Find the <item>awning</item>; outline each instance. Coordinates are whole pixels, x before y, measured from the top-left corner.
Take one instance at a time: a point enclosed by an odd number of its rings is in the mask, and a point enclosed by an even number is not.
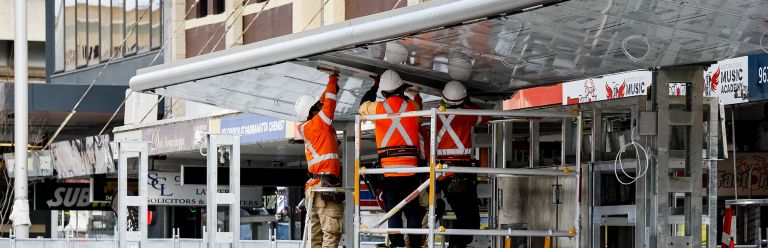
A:
[[[318,95],[325,81],[325,75],[313,69],[318,63],[344,65],[343,93],[338,112],[339,116],[352,114],[359,97],[370,83],[366,72],[379,73],[386,69],[396,69],[408,81],[431,88],[433,93],[449,80],[460,80],[466,84],[474,96],[484,99],[507,97],[517,89],[636,69],[714,61],[736,56],[761,52],[760,39],[768,29],[764,21],[768,16],[768,2],[731,0],[715,1],[634,0],[524,1],[492,0],[438,0],[356,19],[305,32],[285,36],[163,65],[142,69],[131,81],[131,89],[201,102],[232,109],[284,118],[292,115],[294,101],[302,94]]]

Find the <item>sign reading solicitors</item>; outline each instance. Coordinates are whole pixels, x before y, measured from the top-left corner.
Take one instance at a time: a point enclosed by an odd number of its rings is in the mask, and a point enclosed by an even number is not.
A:
[[[159,126],[150,127],[142,129],[142,139],[145,141],[151,141],[149,152],[150,155],[157,155],[180,151],[189,151],[198,149],[201,144],[195,144],[194,136],[196,132],[207,132],[209,127],[208,123],[208,119],[200,119],[191,121],[175,123]]]
[[[562,91],[563,104],[567,105],[607,100],[643,95],[647,95],[647,88],[652,84],[652,72],[648,71],[633,71],[624,73],[605,76],[600,78],[593,78],[563,83]]]
[[[242,115],[227,116],[221,119],[221,133],[230,134],[237,134],[241,136],[240,139],[242,144],[250,143],[272,141],[286,139],[286,121],[270,117],[252,114],[240,114]]]
[[[206,185],[181,185],[181,177],[179,172],[150,172],[148,176],[148,199],[149,205],[195,206],[205,205],[207,192],[206,191]],[[241,192],[240,196],[241,206],[245,206],[262,207],[262,192],[261,187],[255,187],[241,186],[240,190]],[[226,186],[218,186],[219,193],[226,193],[228,191]]]

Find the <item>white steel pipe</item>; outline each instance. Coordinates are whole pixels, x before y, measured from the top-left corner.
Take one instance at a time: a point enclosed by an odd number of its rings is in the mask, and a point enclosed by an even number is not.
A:
[[[315,192],[340,192],[338,193],[355,190],[352,188],[334,187],[312,187],[312,191]]]
[[[453,166],[451,167],[434,169],[437,172],[446,172],[459,173],[478,174],[501,175],[532,176],[577,176],[578,174],[574,172],[566,172],[558,170],[545,168],[497,168],[475,167],[469,167]],[[414,167],[412,168],[381,168],[360,170],[360,174],[366,175],[392,173],[428,173],[431,168],[425,167]]]
[[[459,235],[482,236],[488,236],[531,237],[574,237],[567,231],[545,230],[523,230],[501,229],[446,229],[441,232],[437,231],[436,234],[443,235]],[[429,234],[429,229],[397,228],[361,228],[360,233],[377,234]]]
[[[441,111],[437,111],[436,115],[456,115],[479,116],[488,116],[512,118],[577,118],[573,114],[565,112],[541,111],[514,111],[492,110],[462,109],[448,109]],[[432,109],[428,110],[413,111],[391,114],[378,114],[361,116],[362,121],[368,121],[386,119],[410,117],[429,117],[432,113]]]
[[[381,14],[378,20],[369,21],[351,20],[329,27],[287,36],[278,42],[274,39],[197,57],[172,64],[152,67],[138,71],[138,75],[131,78],[130,87],[136,91],[142,91],[244,70],[334,51],[364,44],[374,43],[423,31],[496,15],[518,11],[548,3],[544,0],[474,0],[470,1],[438,0],[416,6]]]
[[[27,0],[15,0],[14,28],[15,32],[14,43],[14,133],[15,155],[14,186],[14,198],[13,209],[10,218],[13,223],[14,232],[17,238],[28,238],[30,221],[29,216],[28,191],[28,175],[27,171],[28,147],[28,81],[27,14]]]
[[[379,227],[396,213],[398,212],[407,204],[418,197],[421,192],[429,186],[430,181],[425,181],[421,185],[405,198],[389,211],[378,221],[372,227]]]

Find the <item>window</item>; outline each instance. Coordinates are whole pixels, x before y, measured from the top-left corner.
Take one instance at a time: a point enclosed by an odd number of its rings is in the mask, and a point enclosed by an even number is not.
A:
[[[154,49],[161,47],[162,39],[162,22],[163,24],[162,13],[161,3],[159,0],[155,0],[152,4],[152,8],[151,23],[152,23],[151,30],[151,48]]]
[[[88,30],[87,25],[88,21],[87,16],[87,8],[88,10],[87,2],[82,0],[77,0],[76,3],[75,19],[76,23],[75,27],[76,29],[76,37],[75,35],[76,43],[76,63],[77,67],[86,66],[88,61]]]
[[[52,0],[54,11],[52,32],[55,38],[54,51],[56,55],[52,65],[56,72],[68,71],[83,67],[97,65],[105,62],[113,56],[119,58],[124,56],[147,52],[162,46],[163,29],[162,10],[162,0]]]
[[[137,50],[137,33],[138,29],[137,20],[137,11],[136,0],[126,0],[125,3],[125,45],[124,52],[125,56],[135,54]]]
[[[94,65],[100,63],[100,29],[100,15],[99,0],[88,0],[86,7],[87,7],[87,34],[88,46],[85,48],[89,66],[90,65]]]
[[[223,13],[225,10],[225,0],[214,0],[214,4],[212,14],[214,14],[214,15]]]
[[[76,23],[75,19],[76,11],[76,5],[75,0],[65,0],[64,11],[64,40],[65,50],[64,54],[65,70],[70,70],[76,68],[76,53],[77,49],[76,38]]]
[[[112,11],[111,9],[112,17],[112,23],[111,27],[112,31],[112,39],[111,53],[117,58],[122,57],[123,51],[124,50],[120,48],[124,38],[125,27],[124,10],[124,4],[122,0],[112,0]]]
[[[137,0],[137,13],[139,17],[137,29],[138,39],[138,43],[137,48],[139,53],[147,52],[150,48],[150,32],[151,8],[149,0]]]
[[[112,7],[111,0],[100,0],[100,31],[101,29],[100,38],[100,55],[101,61],[106,61],[111,57],[112,41],[111,42],[112,34]]]
[[[63,71],[64,69],[65,54],[64,31],[64,0],[56,0],[54,6],[54,23],[55,49],[55,53],[60,56],[55,56],[55,60],[54,71]]]
[[[208,0],[200,0],[197,5],[197,18],[201,18],[207,16],[208,14]]]

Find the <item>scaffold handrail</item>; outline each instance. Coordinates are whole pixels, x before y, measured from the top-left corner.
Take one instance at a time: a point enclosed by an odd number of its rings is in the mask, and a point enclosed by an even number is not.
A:
[[[312,187],[312,191],[315,192],[337,192],[341,193],[342,192],[352,191],[355,189],[351,188],[335,187]]]
[[[436,115],[455,115],[478,116],[490,116],[512,118],[516,117],[521,118],[578,118],[574,114],[566,112],[542,111],[513,111],[491,110],[458,109],[457,109],[436,110]],[[390,114],[382,114],[364,115],[360,116],[362,121],[368,121],[386,119],[408,117],[429,117],[433,112],[432,108],[427,110],[411,111],[407,112]]]
[[[571,230],[567,231],[553,230],[524,230],[502,229],[442,229],[436,234],[445,235],[490,236],[527,237],[566,237],[568,238],[576,236]],[[430,229],[423,228],[361,228],[360,233],[375,234],[428,234]]]
[[[471,174],[482,174],[505,175],[532,176],[575,176],[579,175],[570,169],[564,170],[557,170],[553,168],[497,168],[475,167],[469,167],[451,166],[453,167],[441,168],[436,168],[435,171],[438,172],[464,173]],[[430,173],[430,167],[413,167],[411,168],[386,168],[362,169],[359,171],[361,175],[366,175],[392,173]]]

